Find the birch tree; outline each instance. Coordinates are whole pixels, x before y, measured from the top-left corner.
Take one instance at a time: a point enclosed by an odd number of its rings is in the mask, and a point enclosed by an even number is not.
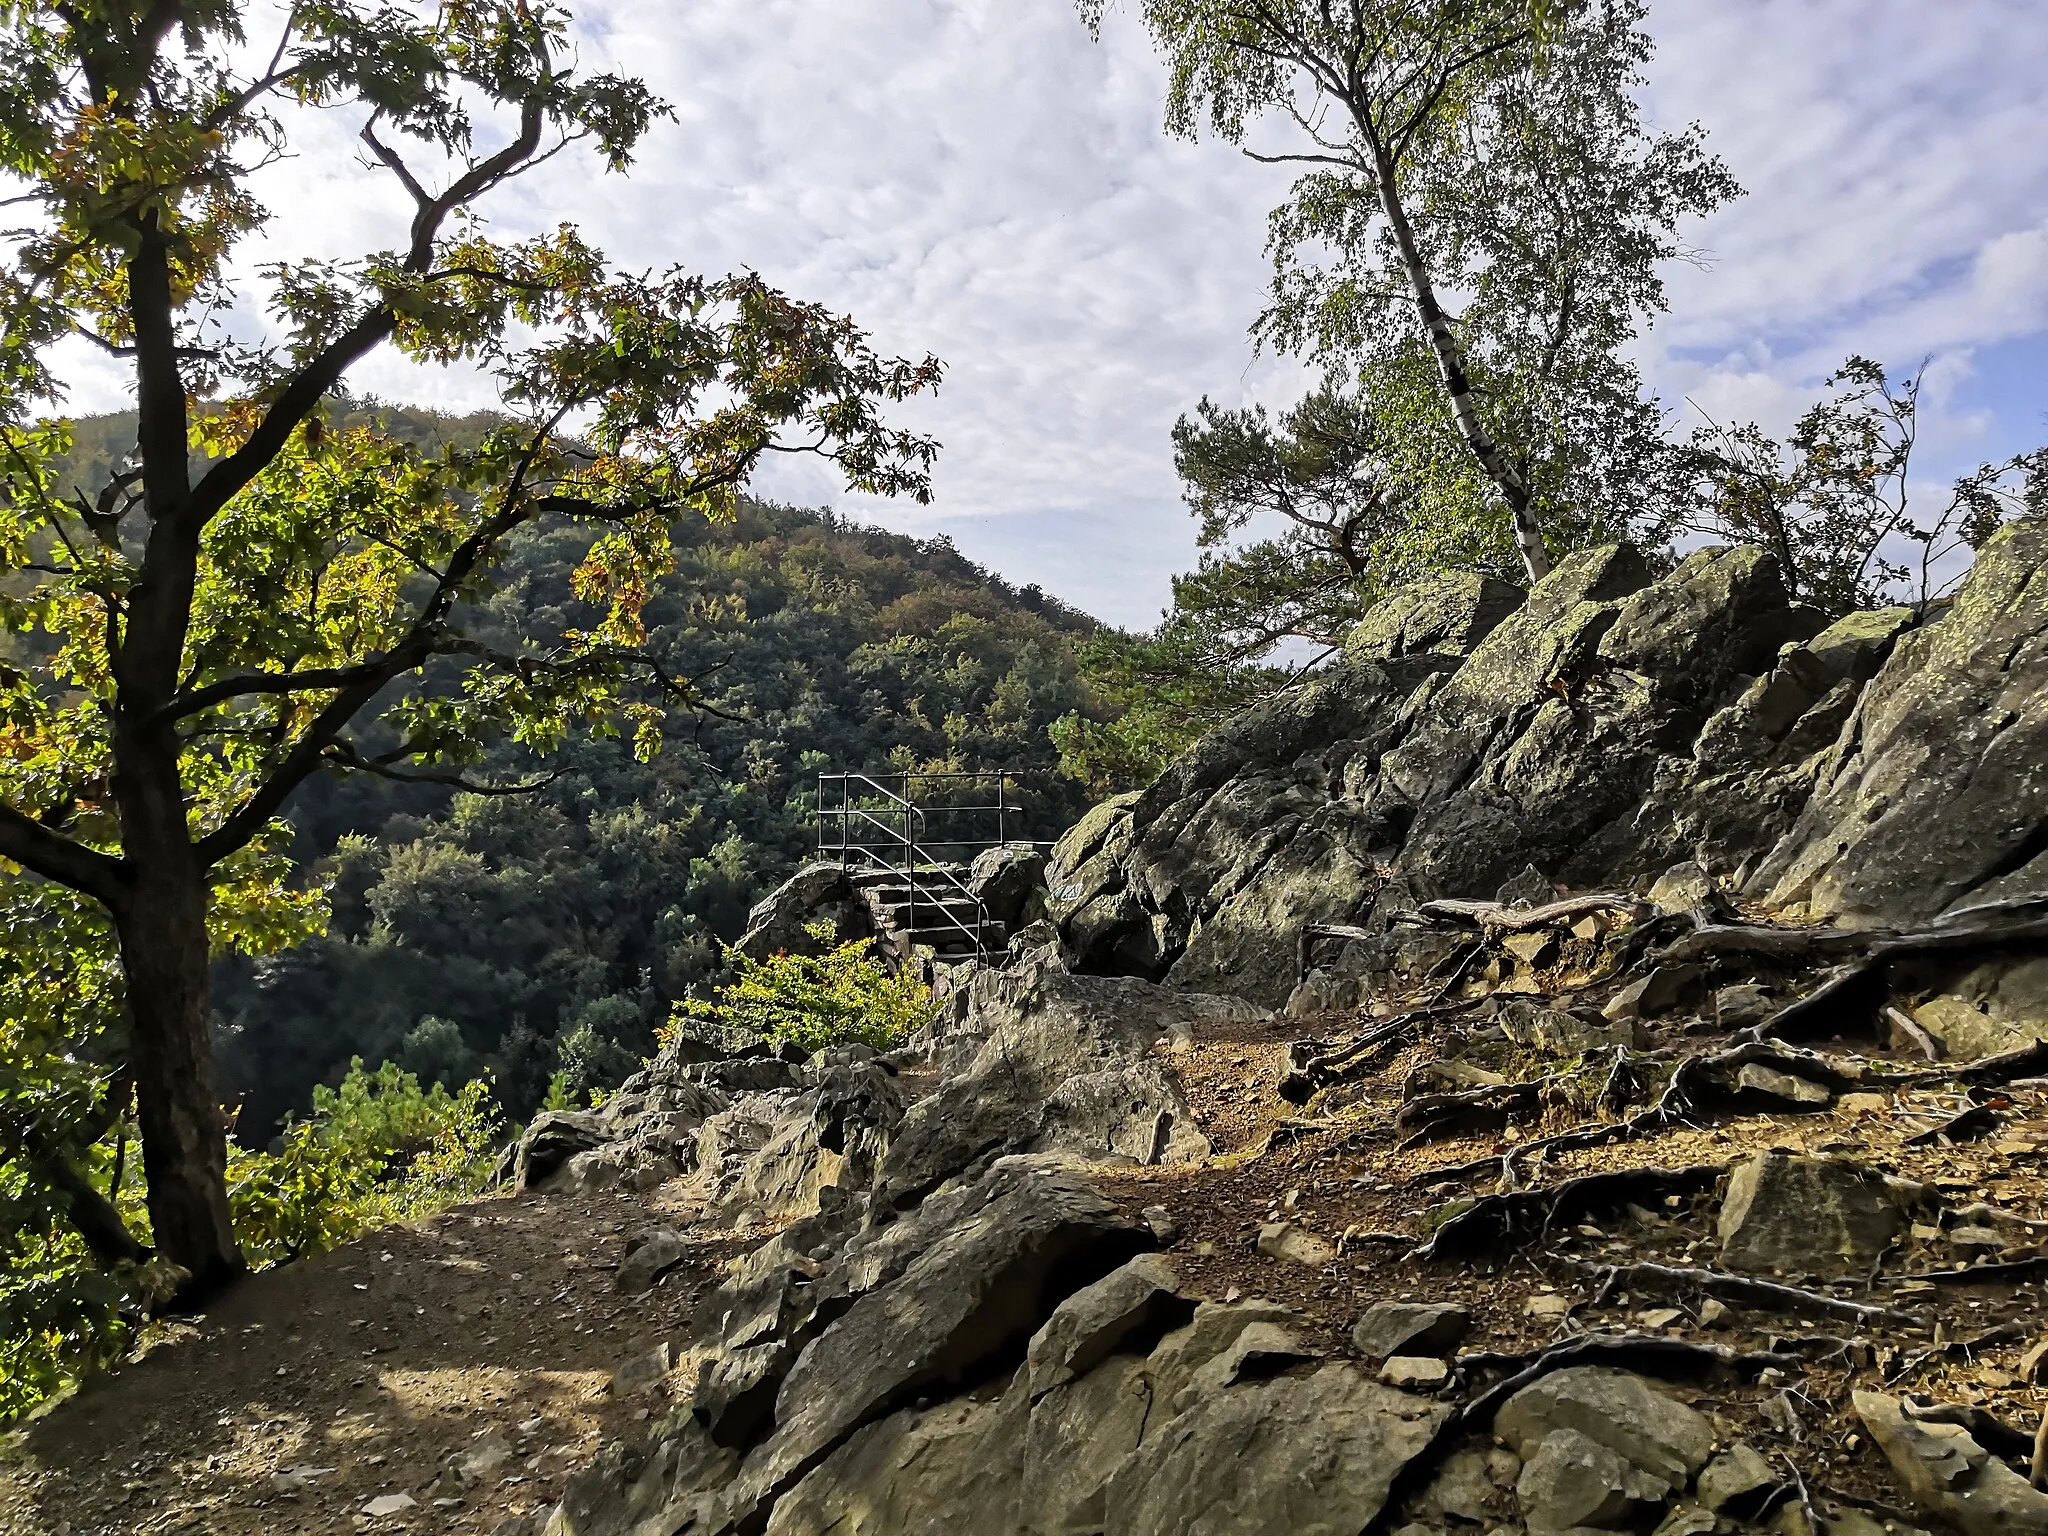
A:
[[[1262,341],[1361,376],[1404,376],[1401,358],[1420,343],[1437,379],[1428,420],[1379,410],[1388,425],[1453,433],[1496,496],[1529,580],[1549,571],[1554,548],[1617,535],[1654,512],[1665,453],[1659,411],[1621,351],[1665,302],[1658,264],[1689,253],[1677,233],[1683,219],[1710,211],[1739,190],[1695,127],[1661,136],[1646,128],[1633,94],[1650,51],[1640,0],[1142,0],[1142,14],[1170,69],[1167,129],[1190,139],[1205,129],[1259,159],[1303,168],[1269,223],[1272,294],[1255,330]],[[1085,20],[1100,27],[1105,0],[1079,0]]]

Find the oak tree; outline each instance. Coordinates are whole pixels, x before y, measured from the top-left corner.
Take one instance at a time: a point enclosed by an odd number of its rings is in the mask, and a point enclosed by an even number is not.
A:
[[[293,888],[279,816],[309,775],[350,772],[461,783],[492,742],[509,738],[546,753],[575,728],[630,735],[643,754],[658,748],[665,716],[697,697],[646,650],[642,607],[670,564],[670,528],[682,516],[724,517],[765,454],[819,454],[860,491],[926,497],[933,443],[884,423],[883,406],[936,386],[937,362],[880,357],[850,321],[779,293],[757,277],[619,272],[569,226],[526,239],[493,239],[478,205],[511,180],[566,152],[621,170],[666,107],[634,79],[578,71],[563,9],[529,0],[299,0],[275,13],[279,36],[250,38],[238,0],[23,0],[0,11],[0,145],[19,218],[0,285],[0,858],[10,881],[76,893],[118,954],[120,1059],[136,1098],[154,1253],[187,1272],[186,1295],[205,1295],[241,1267],[223,1185],[225,1134],[209,1046],[209,959],[217,946],[275,947],[302,931],[314,894]],[[246,240],[266,223],[261,177],[314,112],[345,119],[409,220],[400,248],[246,268]],[[427,452],[367,423],[331,425],[326,403],[356,366],[380,350],[423,365],[462,365],[493,377],[506,417],[473,444]],[[65,480],[53,347],[81,337],[130,370],[139,422],[136,452],[96,494]],[[505,643],[479,640],[471,623],[509,535],[539,521],[586,530],[574,587],[583,611]]]

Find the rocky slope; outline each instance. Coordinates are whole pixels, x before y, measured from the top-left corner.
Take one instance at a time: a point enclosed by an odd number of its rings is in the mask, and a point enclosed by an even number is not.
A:
[[[1528,595],[1476,581],[1403,594],[1362,625],[1343,663],[1205,739],[1148,791],[1098,809],[1066,836],[1008,964],[942,977],[940,1019],[901,1052],[840,1048],[811,1060],[679,1040],[598,1114],[542,1117],[507,1168],[528,1201],[656,1190],[671,1217],[611,1246],[614,1291],[642,1298],[697,1279],[707,1240],[734,1245],[684,1327],[632,1341],[612,1390],[658,1408],[503,1536],[1318,1533],[1328,1536],[1906,1536],[2048,1536],[2048,1055],[2048,524],[2000,534],[1952,604],[1822,621],[1787,601],[1768,559],[1752,550],[1702,552],[1660,578],[1625,549],[1576,556]],[[807,874],[759,912],[761,933],[844,897],[832,880]],[[424,1500],[409,1529],[476,1530],[468,1503]]]
[[[1361,624],[1341,664],[1208,737],[1145,792],[1094,810],[1059,843],[1050,874],[1051,913],[1077,966],[1284,1003],[1295,982],[1296,941],[1305,922],[1373,926],[1373,914],[1437,896],[1486,896],[1530,867],[1561,886],[1632,885],[1682,859],[1696,860],[1772,907],[1863,925],[1921,921],[1969,903],[2048,892],[2048,524],[2014,524],[1991,541],[1956,599],[1920,620],[1906,608],[1853,615],[1833,625],[1788,600],[1771,559],[1756,549],[1699,552],[1659,579],[1625,548],[1574,555],[1526,596],[1477,578],[1404,594]]]
[[[1660,578],[1621,548],[1574,557],[1527,596],[1477,580],[1403,594],[1360,627],[1342,664],[1205,739],[1149,790],[1098,809],[1064,838],[1049,869],[1049,924],[1025,932],[1009,966],[957,979],[931,1037],[896,1058],[655,1067],[561,1175],[697,1179],[716,1209],[784,1226],[731,1270],[673,1353],[674,1411],[643,1445],[619,1445],[568,1489],[548,1533],[1459,1531],[1851,1532],[1921,1522],[1998,1536],[2048,1529],[2048,1451],[2032,1435],[2048,1348],[2027,1308],[2048,1265],[2041,1183],[1970,1161],[1979,1142],[2029,1176],[2048,1141],[2048,920],[2048,526],[2003,532],[1946,608],[1859,614],[1830,626],[1791,602],[1760,551],[1703,551]],[[1944,1404],[1908,1392],[2003,1349],[2013,1356]],[[1498,1338],[1460,1353],[1476,1320]]]

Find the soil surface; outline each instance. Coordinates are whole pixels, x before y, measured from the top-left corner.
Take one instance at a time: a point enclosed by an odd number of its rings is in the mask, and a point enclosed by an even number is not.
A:
[[[566,1476],[589,1460],[603,1437],[631,1432],[659,1403],[610,1391],[613,1370],[679,1332],[720,1259],[752,1243],[716,1233],[648,1294],[620,1296],[611,1273],[628,1236],[653,1222],[678,1220],[657,1194],[576,1198],[536,1194],[480,1200],[414,1226],[383,1230],[336,1252],[249,1278],[204,1315],[155,1344],[144,1357],[57,1404],[0,1450],[0,1533],[10,1536],[148,1536],[176,1531],[215,1536],[299,1536],[335,1532],[483,1533],[556,1499]],[[366,1506],[401,1495],[415,1502],[395,1515],[367,1517]],[[468,1476],[446,1468],[467,1457]]]

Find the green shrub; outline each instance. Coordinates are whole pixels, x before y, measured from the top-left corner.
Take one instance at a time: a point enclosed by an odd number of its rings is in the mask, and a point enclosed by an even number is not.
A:
[[[504,1126],[485,1079],[472,1080],[452,1095],[442,1083],[423,1089],[415,1076],[387,1061],[371,1074],[358,1057],[337,1089],[317,1088],[312,1118],[288,1125],[277,1151],[232,1149],[229,1169],[230,1203],[238,1238],[253,1266],[261,1267],[331,1249],[377,1226],[422,1217],[483,1192]]]
[[[884,1050],[899,1044],[933,1018],[934,1005],[928,989],[909,970],[893,973],[871,954],[871,941],[859,940],[832,948],[820,956],[780,954],[758,961],[728,949],[727,956],[738,972],[735,980],[719,988],[713,1000],[686,999],[676,1004],[669,1028],[660,1032],[664,1041],[689,1021],[715,1022],[814,1051],[836,1044],[857,1043]],[[831,931],[820,927],[818,936],[829,942]]]

